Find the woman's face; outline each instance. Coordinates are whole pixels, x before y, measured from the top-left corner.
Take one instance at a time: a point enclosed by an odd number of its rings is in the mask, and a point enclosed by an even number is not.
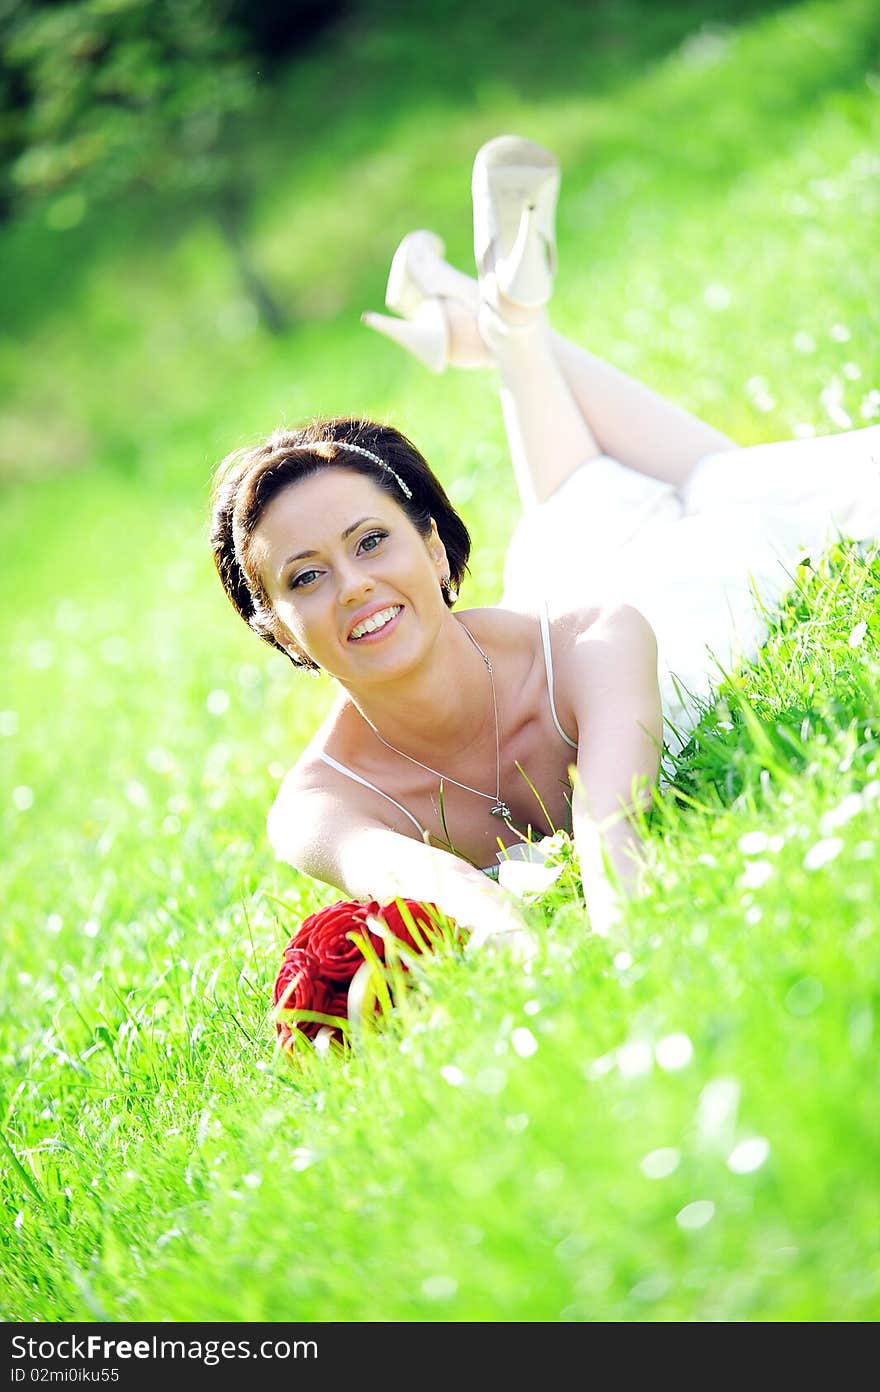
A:
[[[391,495],[361,473],[334,465],[285,488],[269,502],[253,534],[251,552],[276,615],[292,646],[344,683],[354,686],[406,673],[424,657],[447,614],[439,581],[449,573],[445,551],[433,523],[431,534],[423,538]]]

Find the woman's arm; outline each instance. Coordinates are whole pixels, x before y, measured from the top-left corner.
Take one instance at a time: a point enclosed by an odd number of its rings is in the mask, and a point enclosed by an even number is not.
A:
[[[435,904],[460,925],[471,930],[470,947],[482,946],[487,940],[525,931],[525,926],[517,903],[483,873],[451,854],[392,830],[354,803],[329,790],[294,790],[280,791],[267,822],[268,835],[277,857],[304,873],[339,888],[354,899],[385,902],[398,896]]]
[[[566,691],[577,723],[579,739],[573,803],[573,833],[582,871],[585,897],[593,931],[607,935],[619,918],[619,894],[631,894],[637,885],[639,838],[630,814],[649,805],[658,774],[663,725],[657,674],[657,643],[652,629],[640,612],[626,604],[600,611],[598,618],[574,640],[565,668]]]

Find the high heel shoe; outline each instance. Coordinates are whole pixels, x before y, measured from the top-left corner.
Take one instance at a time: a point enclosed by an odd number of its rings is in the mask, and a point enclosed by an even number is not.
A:
[[[499,293],[512,304],[525,309],[540,309],[550,300],[556,266],[555,212],[560,182],[559,162],[544,148],[519,136],[504,135],[491,140],[476,153],[472,182],[475,256],[484,300],[497,303]]]
[[[404,236],[392,259],[385,295],[386,306],[402,318],[369,312],[362,314],[362,322],[400,344],[436,373],[443,372],[448,365],[475,368],[487,365],[489,357],[475,324],[480,298],[477,283],[451,266],[444,260],[445,246],[440,236],[425,230],[418,230]]]

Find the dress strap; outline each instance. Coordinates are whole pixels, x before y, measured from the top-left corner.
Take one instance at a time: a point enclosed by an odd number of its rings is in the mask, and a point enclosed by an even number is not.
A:
[[[556,711],[554,699],[554,683],[548,611],[546,601],[541,604],[539,615],[544,653],[550,711],[556,728],[562,739],[574,749],[578,748],[577,742],[569,737],[562,728]]]
[[[425,831],[417,820],[407,809],[388,794],[361,776],[340,763],[322,751],[319,755],[321,760],[339,772],[356,782],[376,793],[390,802],[412,822],[418,832],[420,839],[424,839]]]

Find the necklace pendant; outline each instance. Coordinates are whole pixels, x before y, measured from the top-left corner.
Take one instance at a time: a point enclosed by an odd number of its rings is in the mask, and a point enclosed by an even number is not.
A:
[[[491,810],[490,814],[495,817],[499,817],[508,820],[511,818],[511,810],[506,803],[499,801]]]

